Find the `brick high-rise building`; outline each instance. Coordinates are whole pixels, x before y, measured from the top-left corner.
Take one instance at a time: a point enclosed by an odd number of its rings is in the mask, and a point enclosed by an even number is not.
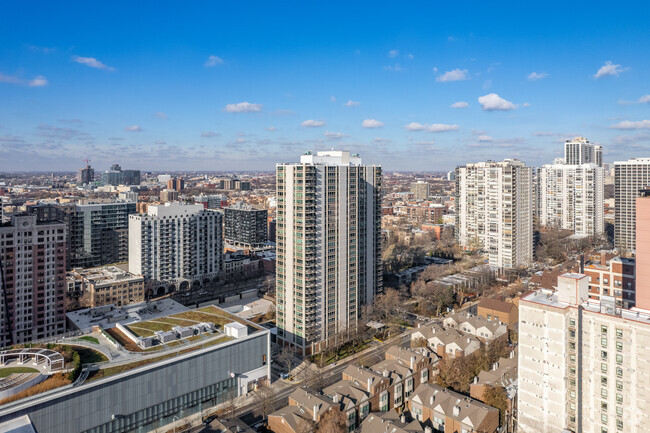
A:
[[[66,225],[60,222],[38,222],[36,215],[13,215],[10,223],[0,224],[0,325],[0,346],[22,343],[54,336],[64,332],[66,320],[65,312],[66,280]]]
[[[413,192],[414,199],[419,200],[428,200],[430,193],[430,186],[428,182],[422,181],[419,181],[411,183],[410,187],[412,194]]]
[[[81,185],[88,184],[92,183],[94,180],[94,169],[88,164],[87,163],[86,167],[79,169],[77,175],[77,183]]]
[[[178,177],[172,177],[167,183],[167,189],[172,190],[179,192],[185,189],[185,180],[182,178]]]
[[[346,151],[327,151],[302,155],[299,163],[276,165],[277,205],[277,225],[276,234],[277,250],[276,284],[278,339],[285,344],[294,346],[305,354],[321,350],[325,342],[338,333],[358,326],[363,304],[372,303],[375,295],[383,290],[381,255],[381,167],[362,165],[361,158]]]

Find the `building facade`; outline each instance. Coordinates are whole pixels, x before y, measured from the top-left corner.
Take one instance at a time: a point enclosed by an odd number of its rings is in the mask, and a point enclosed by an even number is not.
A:
[[[86,167],[79,169],[77,173],[77,183],[81,185],[90,184],[94,181],[94,170],[91,166],[87,164]]]
[[[163,205],[149,205],[147,215],[130,215],[129,220],[129,272],[142,276],[153,285],[157,284],[168,285],[169,291],[179,289],[183,290],[213,282],[220,276],[223,266],[222,218],[221,212],[204,209],[202,205],[185,205],[178,203],[167,203]]]
[[[636,252],[636,200],[640,195],[640,191],[650,186],[650,158],[637,158],[626,161],[619,161],[614,163],[615,173],[615,246],[619,251],[626,252]]]
[[[601,296],[600,301],[588,300],[589,281],[585,274],[565,274],[558,278],[557,291],[544,289],[524,297],[520,303],[519,342],[519,389],[518,411],[519,430],[529,432],[650,432],[650,392],[650,311],[639,309],[628,310],[617,307],[613,296]]]
[[[428,200],[430,193],[430,186],[428,182],[422,181],[419,181],[411,183],[410,187],[414,197],[414,199],[419,200]]]
[[[636,303],[636,264],[634,259],[619,257],[614,257],[608,260],[606,255],[603,254],[600,261],[590,261],[585,263],[584,270],[584,274],[588,276],[589,280],[589,299],[600,300],[601,296],[613,296],[618,307],[628,309],[634,307]]]
[[[38,221],[63,221],[66,225],[66,234],[67,254],[66,263],[69,269],[80,267],[87,268],[125,261],[128,255],[128,245],[126,241],[126,232],[129,215],[136,213],[136,202],[115,202],[113,203],[83,204],[51,204],[28,207],[28,212],[37,216]]]
[[[131,274],[115,266],[106,266],[69,272],[67,276],[68,285],[74,287],[75,291],[87,292],[90,299],[90,303],[89,307],[93,308],[104,305],[113,304],[119,306],[145,301],[147,297],[145,292],[144,277]]]
[[[276,231],[277,253],[276,280],[278,338],[306,353],[320,350],[320,345],[338,332],[358,326],[362,305],[372,303],[375,295],[383,290],[381,256],[381,167],[362,165],[360,158],[345,151],[329,151],[302,155],[300,163],[278,164],[276,168],[277,186],[277,227]]]
[[[540,195],[539,208],[540,225],[551,228],[571,230],[578,236],[598,236],[604,232],[604,177],[602,168],[595,164],[570,165],[564,164],[543,165],[539,170],[539,191]]]
[[[265,244],[268,240],[268,228],[267,224],[268,216],[268,211],[264,209],[257,209],[242,202],[238,202],[233,206],[224,209],[225,233],[225,241],[231,245],[249,248],[259,247]]]
[[[172,430],[174,421],[231,400],[250,391],[258,381],[265,381],[271,377],[270,364],[270,331],[259,329],[252,333],[223,343],[184,353],[96,380],[88,381],[74,387],[65,387],[3,405],[0,409],[0,424],[28,414],[33,430],[43,433],[80,432],[87,433],[115,433],[148,432],[167,426],[164,431]]]
[[[113,164],[111,169],[101,173],[101,181],[103,185],[119,186],[120,185],[140,185],[141,180],[140,178],[140,170],[122,170],[118,164]]]
[[[566,140],[564,150],[564,163],[570,165],[594,164],[602,168],[602,146],[591,144],[585,137],[576,137],[572,140]]]
[[[10,223],[0,224],[0,325],[0,346],[28,342],[54,336],[65,332],[65,310],[66,228],[64,224],[59,222],[38,222],[35,215],[13,215]]]
[[[185,180],[182,178],[172,177],[167,183],[167,189],[172,190],[179,192],[185,189]]]
[[[533,221],[532,170],[519,160],[506,160],[502,162],[481,162],[456,168],[456,238],[461,246],[482,251],[488,256],[490,264],[506,268],[514,268],[528,265],[533,260]]]

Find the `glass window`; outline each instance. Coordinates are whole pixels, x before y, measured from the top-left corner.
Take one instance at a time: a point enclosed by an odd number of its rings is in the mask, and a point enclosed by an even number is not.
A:
[[[623,359],[621,354],[617,354],[616,357],[616,361],[618,364],[622,364],[623,360]]]
[[[607,334],[607,326],[603,325],[601,327],[601,333],[603,334]]]
[[[623,369],[619,367],[617,367],[616,370],[616,374],[618,377],[622,377],[623,375]]]
[[[608,338],[604,337],[602,338],[601,339],[601,344],[603,347],[607,347],[607,339]]]
[[[607,389],[605,388],[601,388],[601,397],[603,398],[607,398]]]
[[[622,351],[622,343],[617,341],[616,343],[616,347],[617,351]]]
[[[608,418],[606,414],[601,414],[601,420],[603,423],[607,423]]]
[[[604,373],[606,373],[608,370],[607,366],[608,367],[606,363],[601,363],[601,371]]]
[[[616,411],[617,415],[622,416],[623,414],[623,408],[621,406],[617,406],[616,409]]]

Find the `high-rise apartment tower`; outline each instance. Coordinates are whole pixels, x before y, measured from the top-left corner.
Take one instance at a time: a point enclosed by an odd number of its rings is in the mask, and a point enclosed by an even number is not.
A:
[[[565,143],[564,153],[565,157],[565,164],[572,165],[579,165],[589,163],[593,163],[602,168],[602,146],[591,144],[585,137],[576,137],[572,140],[567,140]]]
[[[650,186],[650,158],[636,158],[625,161],[614,162],[615,172],[615,246],[619,251],[628,252],[635,252],[636,248],[636,200],[640,195],[642,191]]]
[[[371,304],[376,294],[383,290],[381,256],[381,167],[363,165],[359,156],[346,151],[327,151],[302,155],[300,163],[278,164],[276,168],[277,186],[277,244],[276,285],[278,338],[285,344],[290,344],[306,354],[318,352],[335,334],[358,326],[363,304]]]
[[[507,160],[500,162],[483,162],[457,167],[456,172],[456,237],[461,246],[483,251],[489,258],[490,264],[506,268],[513,268],[527,265],[533,260],[533,206],[532,169],[519,160]]]

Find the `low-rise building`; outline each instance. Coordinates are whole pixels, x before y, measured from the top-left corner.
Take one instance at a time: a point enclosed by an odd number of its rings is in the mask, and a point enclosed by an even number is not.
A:
[[[518,308],[514,303],[491,298],[483,298],[479,303],[477,309],[477,316],[492,320],[497,320],[509,326],[515,325],[518,321]]]
[[[76,269],[67,273],[68,287],[74,286],[76,291],[88,292],[90,296],[90,307],[96,307],[104,305],[113,304],[120,306],[145,301],[146,299],[144,277],[132,274],[116,266],[106,266],[97,268],[83,269]]]
[[[389,412],[382,414],[374,413],[367,417],[360,426],[360,433],[421,433],[425,431],[419,421],[406,418],[406,414],[398,414],[395,412]]]
[[[411,336],[412,342],[424,338],[427,342],[427,346],[435,352],[440,357],[444,359],[457,358],[470,355],[481,347],[481,343],[479,339],[472,335],[466,335],[453,328],[444,328],[436,323],[429,325],[421,325]]]
[[[497,433],[499,426],[499,410],[466,396],[433,384],[422,384],[416,389],[414,395],[408,400],[408,408],[415,419],[431,426],[436,432],[466,432]]]
[[[474,315],[465,311],[448,315],[443,321],[443,326],[448,329],[453,328],[466,334],[472,335],[484,342],[489,342],[501,337],[507,336],[507,326],[497,319],[488,319],[484,317]]]

